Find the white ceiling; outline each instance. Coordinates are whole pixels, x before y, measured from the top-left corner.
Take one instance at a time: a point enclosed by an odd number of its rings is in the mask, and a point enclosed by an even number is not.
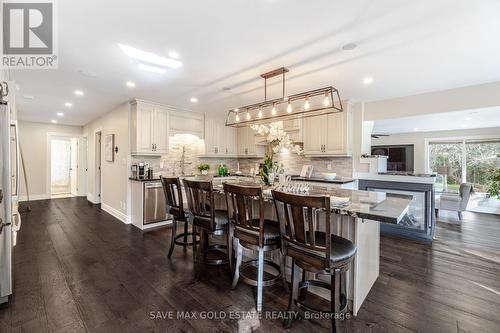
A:
[[[120,0],[58,1],[59,35],[59,70],[20,70],[13,73],[20,86],[18,104],[21,119],[44,122],[56,119],[56,112],[65,112],[59,123],[83,125],[121,103],[135,97],[204,112],[223,112],[230,108],[259,101],[263,98],[263,83],[259,74],[284,65],[290,68],[287,87],[289,94],[330,85],[339,88],[342,98],[357,100],[375,100],[446,89],[500,80],[500,44],[498,38],[500,27],[500,0],[471,0],[317,0],[313,1],[293,0],[142,1]],[[141,71],[117,46],[118,42],[166,56],[171,49],[177,51],[184,66],[161,75]],[[342,50],[343,45],[353,42],[360,46],[351,51]],[[97,77],[88,77],[78,74],[80,70],[95,72]],[[366,86],[362,82],[367,75],[374,78],[373,84]],[[76,89],[82,89],[86,94],[79,98],[72,93]],[[124,86],[127,80],[135,81],[136,87],[132,89]],[[63,107],[67,100],[75,105],[70,110]],[[192,105],[189,100],[194,95],[200,102]],[[34,99],[24,99],[22,95],[33,95]],[[274,85],[271,94],[278,91]]]
[[[481,109],[457,111],[422,115],[418,116],[389,119],[375,121],[372,133],[377,134],[390,134],[414,132],[442,131],[447,130],[455,130],[481,128],[500,127],[500,107],[494,107]]]

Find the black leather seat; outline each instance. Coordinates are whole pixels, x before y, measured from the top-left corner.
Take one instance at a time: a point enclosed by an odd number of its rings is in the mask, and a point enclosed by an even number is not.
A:
[[[278,222],[270,220],[264,219],[264,237],[263,241],[264,245],[268,245],[278,243],[280,240],[280,232]],[[259,233],[258,231],[253,231],[246,229],[242,230],[248,234],[252,234],[256,237],[256,241],[258,241]],[[259,219],[252,219],[252,226],[259,227]],[[238,229],[238,226],[235,227]]]
[[[349,240],[345,238],[335,235],[331,235],[331,240],[330,261],[335,262],[345,260],[353,256],[356,252],[356,246]],[[325,232],[316,231],[315,236],[316,244],[320,246],[325,246]],[[312,251],[313,252],[324,258],[325,254],[320,252]],[[307,232],[307,237],[309,237],[309,232]]]

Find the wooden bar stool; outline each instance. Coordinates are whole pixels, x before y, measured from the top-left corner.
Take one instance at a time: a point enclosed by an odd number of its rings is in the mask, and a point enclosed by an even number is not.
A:
[[[160,176],[160,179],[162,183],[165,196],[167,211],[172,217],[172,235],[168,254],[168,258],[171,258],[175,245],[182,245],[185,251],[187,246],[193,246],[193,233],[188,231],[188,220],[185,210],[184,212],[181,184],[179,177],[169,177],[167,178]],[[184,230],[181,234],[177,234],[177,222],[184,222]],[[191,241],[187,241],[189,236],[191,237]],[[182,238],[182,240],[178,239]]]
[[[263,296],[263,288],[269,286],[273,285],[282,279],[285,288],[288,289],[285,277],[285,256],[282,255],[280,238],[279,225],[276,221],[273,221],[264,219],[264,204],[261,187],[236,185],[225,183],[224,188],[227,204],[231,231],[237,243],[236,254],[236,264],[234,272],[232,288],[235,288],[239,279],[248,284],[257,287],[257,311],[262,312]],[[252,250],[258,251],[258,259],[242,262],[242,247]],[[264,260],[264,252],[274,251],[278,250],[280,261],[280,266],[270,260]],[[245,271],[252,266],[257,268],[257,277],[252,276]],[[268,273],[264,278],[264,270],[265,266],[274,270],[274,274]],[[254,218],[254,204],[258,204],[258,217]],[[234,232],[232,228],[234,225]]]
[[[273,191],[272,192],[280,226],[280,231],[286,254],[292,258],[292,289],[289,300],[288,311],[293,311],[296,307],[301,310],[317,313],[322,313],[330,315],[332,320],[332,331],[336,332],[336,317],[348,311],[348,304],[346,294],[346,272],[356,253],[356,247],[350,240],[331,234],[330,221],[331,214],[330,197],[324,196],[309,196]],[[306,302],[306,297],[299,297],[299,293],[307,294],[307,286],[316,286],[330,290],[330,310],[324,310],[311,307]],[[299,268],[306,272],[317,274],[330,275],[330,284],[320,280],[308,280],[300,278]],[[319,231],[319,223],[323,219],[325,232]],[[291,318],[285,321],[285,327],[291,327]]]
[[[196,236],[200,231],[200,247],[198,248],[195,241],[193,245],[193,255],[195,264],[200,263],[212,265],[222,265],[230,263],[229,257],[232,251],[228,231],[229,227],[227,211],[215,209],[215,205],[213,189],[211,181],[201,181],[184,179],[183,181],[189,208],[192,218],[193,228],[193,232]],[[216,244],[210,245],[209,235],[226,235],[227,246],[222,244]],[[225,253],[225,258],[208,258],[208,253],[220,252],[222,249]]]

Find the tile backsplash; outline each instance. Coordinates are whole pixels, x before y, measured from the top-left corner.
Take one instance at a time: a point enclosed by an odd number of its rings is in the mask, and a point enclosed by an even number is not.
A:
[[[169,153],[160,157],[136,156],[132,156],[132,165],[141,162],[148,163],[154,170],[155,176],[162,175],[166,176],[181,175],[181,165],[180,163],[184,147],[184,171],[185,175],[199,174],[197,166],[202,163],[206,163],[210,165],[210,169],[209,173],[215,173],[218,165],[222,163],[226,164],[231,172],[237,171],[237,163],[239,162],[241,171],[245,174],[249,174],[251,168],[262,162],[263,158],[207,158],[199,157],[204,151],[204,140],[190,135],[177,135],[169,139]],[[284,165],[284,169],[287,174],[300,174],[303,164],[310,164],[314,166],[313,176],[321,176],[321,172],[327,171],[329,163],[332,168],[331,172],[336,172],[339,177],[352,177],[353,167],[351,157],[324,157],[314,158],[301,156],[291,152],[275,154],[275,160]]]

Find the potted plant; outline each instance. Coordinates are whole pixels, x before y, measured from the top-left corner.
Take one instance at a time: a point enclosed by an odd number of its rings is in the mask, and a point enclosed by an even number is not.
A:
[[[488,171],[490,171],[488,177],[488,192],[492,198],[493,197],[500,198],[500,168],[493,168]]]
[[[203,163],[198,165],[198,169],[202,175],[207,175],[210,168],[210,165],[205,163]]]

